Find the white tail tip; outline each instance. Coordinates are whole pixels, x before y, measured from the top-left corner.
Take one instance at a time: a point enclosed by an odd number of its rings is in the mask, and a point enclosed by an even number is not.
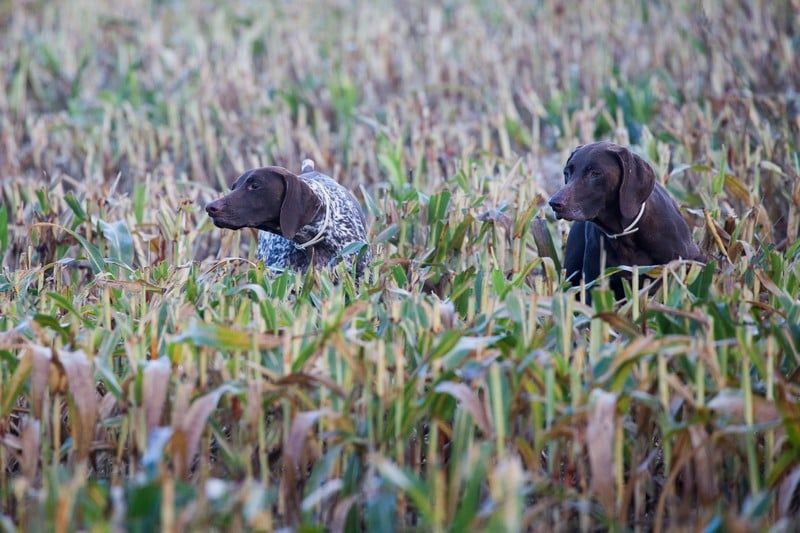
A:
[[[315,164],[313,160],[311,159],[304,159],[301,165],[301,173],[311,172],[315,170]]]

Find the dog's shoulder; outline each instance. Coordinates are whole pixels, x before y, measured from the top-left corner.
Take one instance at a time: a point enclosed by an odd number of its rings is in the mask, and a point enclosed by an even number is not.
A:
[[[366,230],[366,217],[360,204],[352,192],[329,176],[316,171],[311,171],[300,175],[301,179],[307,183],[317,195],[321,197],[326,207],[330,209],[335,222],[341,225],[354,227],[357,231],[357,237],[364,237]]]

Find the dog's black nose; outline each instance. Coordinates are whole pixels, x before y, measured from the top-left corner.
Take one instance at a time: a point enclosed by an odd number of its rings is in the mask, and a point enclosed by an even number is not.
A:
[[[206,212],[211,216],[218,214],[220,211],[220,207],[218,203],[216,202],[210,202],[205,208]]]
[[[549,204],[554,211],[558,211],[563,209],[564,208],[564,204],[556,199],[554,198],[549,201]]]

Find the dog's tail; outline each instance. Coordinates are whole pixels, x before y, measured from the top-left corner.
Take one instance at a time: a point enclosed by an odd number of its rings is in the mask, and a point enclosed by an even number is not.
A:
[[[305,173],[312,172],[315,170],[315,164],[313,160],[311,159],[304,159],[301,165],[301,173]]]

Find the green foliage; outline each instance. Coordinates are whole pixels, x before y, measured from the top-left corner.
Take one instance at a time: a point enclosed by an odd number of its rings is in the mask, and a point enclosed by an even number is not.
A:
[[[786,2],[769,2],[748,32],[716,32],[715,27],[740,27],[747,7],[704,5],[711,24],[699,28],[688,4],[611,2],[615,20],[548,2],[412,4],[308,5],[304,2],[194,6],[177,0],[119,13],[99,2],[89,11],[55,1],[0,9],[4,95],[0,100],[0,171],[0,490],[2,527],[32,530],[404,530],[651,529],[759,530],[796,523],[800,449],[797,377],[800,366],[800,263],[797,136],[792,93],[797,70],[788,68],[791,30]],[[597,136],[635,143],[679,202],[711,258],[705,266],[683,261],[638,269],[641,278],[626,285],[627,302],[614,302],[607,271],[593,286],[573,288],[563,279],[563,242],[568,225],[545,212],[545,197],[554,188],[542,159],[562,162],[570,149]],[[372,263],[360,281],[345,263],[331,270],[275,273],[256,261],[254,233],[215,229],[201,208],[246,167],[280,163],[294,169],[308,156],[361,198],[371,225]],[[366,243],[352,243],[341,255],[366,254]]]

